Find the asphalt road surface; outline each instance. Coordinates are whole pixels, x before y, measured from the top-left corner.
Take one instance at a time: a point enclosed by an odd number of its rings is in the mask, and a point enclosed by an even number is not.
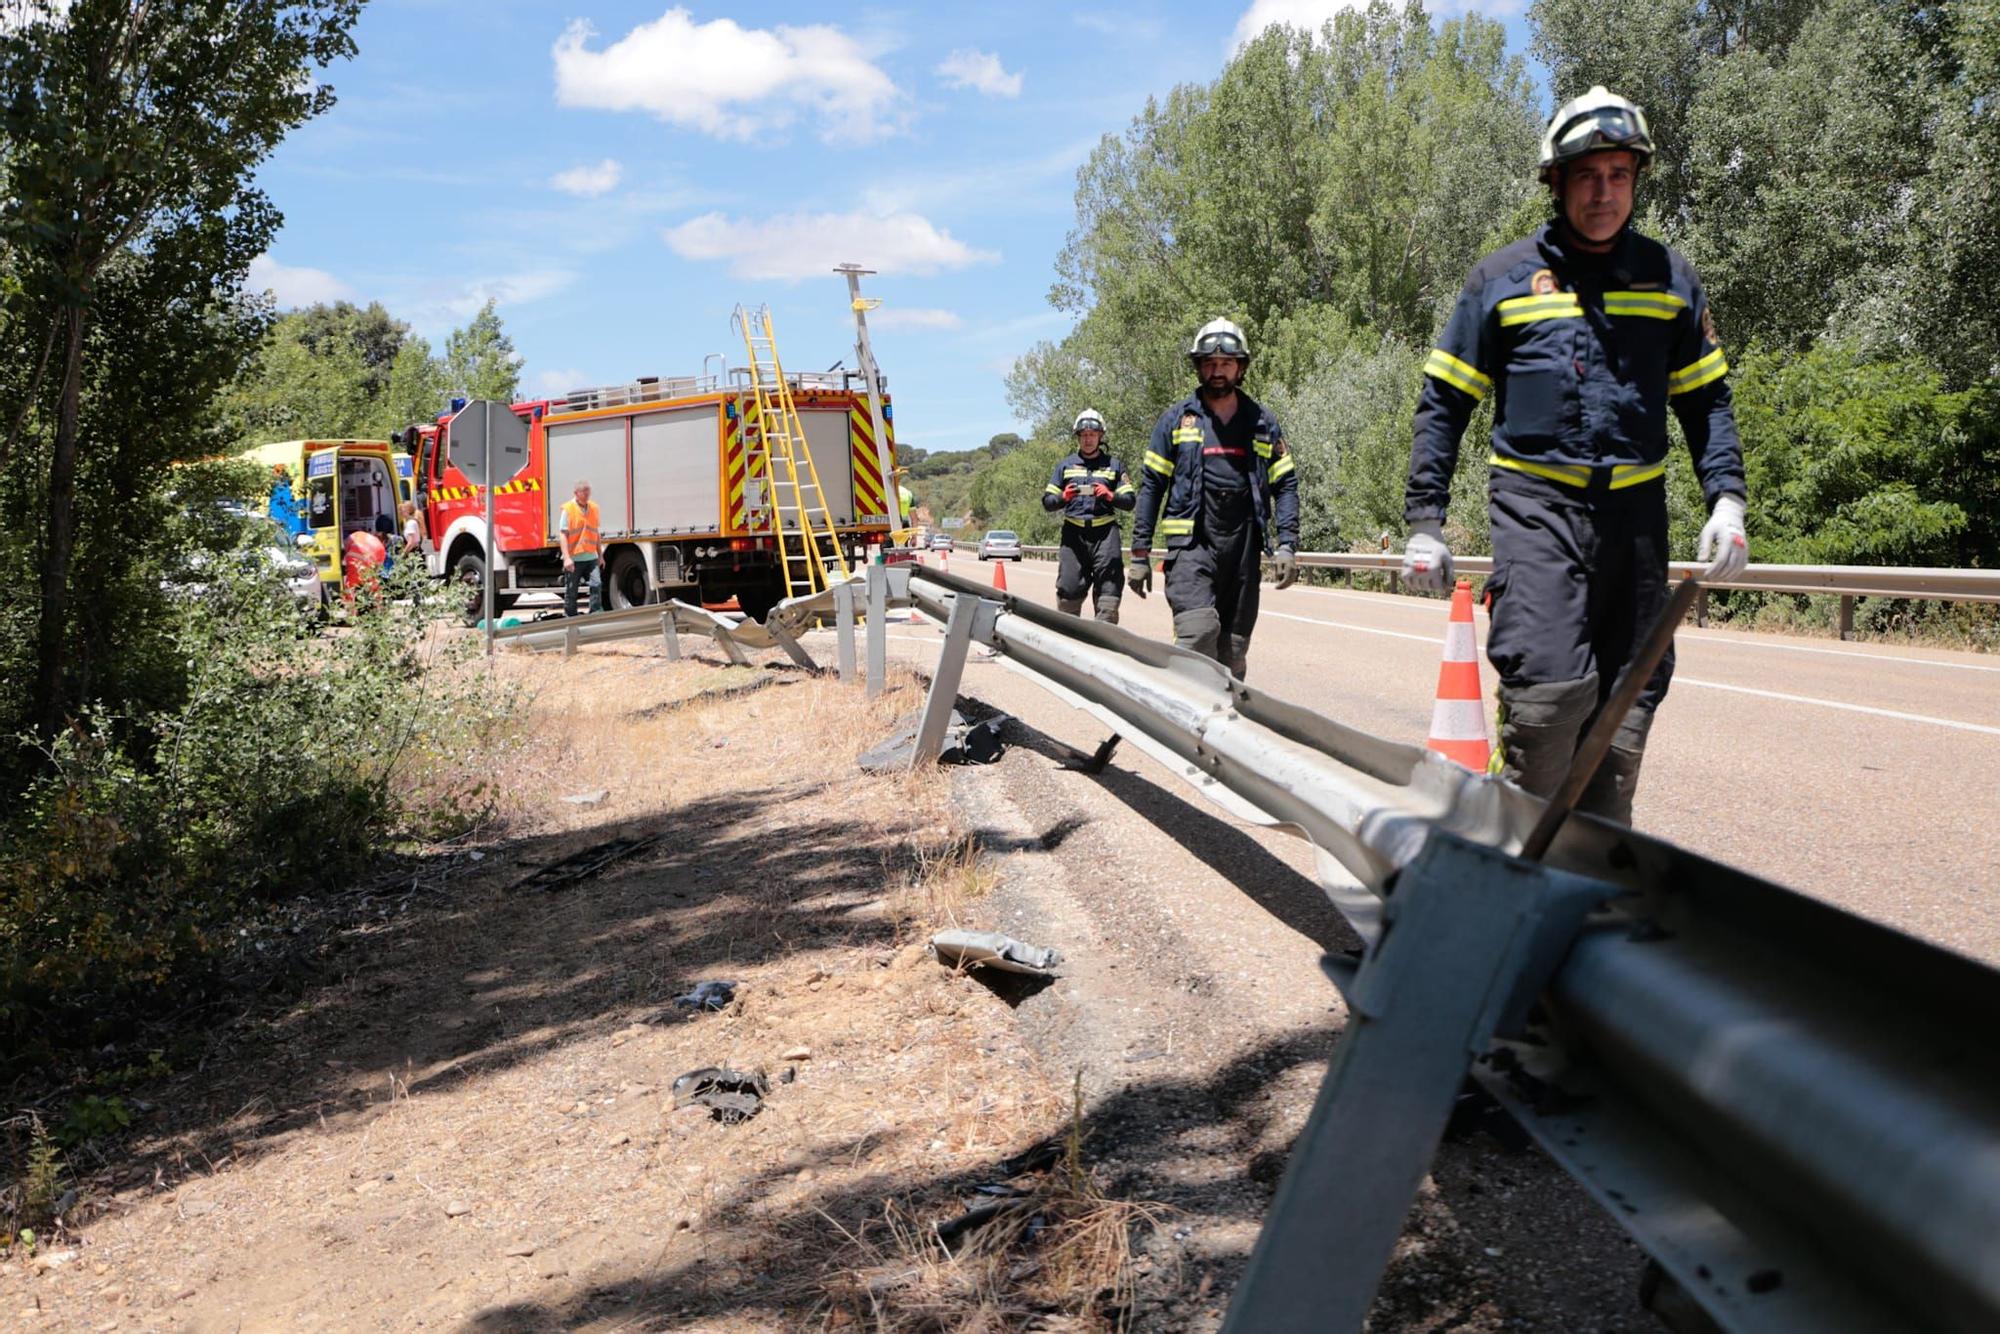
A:
[[[1976,653],[1689,628],[1677,635],[1677,675],[1654,728],[1634,819],[1650,832],[1964,953],[2000,963],[2000,662]],[[1382,737],[1420,743],[1427,737],[1449,603],[1395,595],[1300,587],[1280,593],[1265,584],[1248,677],[1263,690]],[[1171,639],[1171,617],[1157,583],[1150,599],[1124,598],[1122,625],[1140,634]],[[1011,593],[1053,605],[1054,565],[1029,559],[1006,566]],[[961,552],[951,562],[954,573],[987,581],[993,567]],[[1494,678],[1483,658],[1484,614],[1480,615],[1483,684],[1490,693]],[[932,632],[898,627],[905,642]],[[980,693],[971,675],[965,693]]]

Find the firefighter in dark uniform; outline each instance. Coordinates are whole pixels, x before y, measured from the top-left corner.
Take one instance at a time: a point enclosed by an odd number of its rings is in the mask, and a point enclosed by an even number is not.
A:
[[[1275,416],[1239,389],[1251,357],[1240,327],[1220,318],[1200,329],[1187,353],[1201,384],[1197,393],[1167,409],[1157,424],[1144,463],[1133,532],[1129,584],[1142,597],[1151,583],[1150,550],[1156,529],[1166,542],[1165,588],[1178,645],[1219,660],[1239,679],[1245,678],[1248,646],[1258,612],[1260,563],[1275,528],[1276,588],[1287,588],[1295,581],[1299,512],[1295,463]]]
[[[1046,511],[1062,513],[1063,523],[1056,587],[1058,610],[1080,616],[1084,597],[1093,598],[1095,619],[1116,625],[1122,592],[1122,538],[1118,515],[1133,508],[1138,495],[1122,462],[1102,451],[1106,428],[1100,414],[1088,408],[1075,417],[1072,430],[1079,447],[1056,465],[1041,500]]]
[[[1441,531],[1461,437],[1477,404],[1494,396],[1489,507],[1493,559],[1488,655],[1499,677],[1501,774],[1532,793],[1550,796],[1570,768],[1577,746],[1666,602],[1668,409],[1678,418],[1711,515],[1698,544],[1708,581],[1734,578],[1748,561],[1744,524],[1746,489],[1724,358],[1698,277],[1680,253],[1631,229],[1633,189],[1654,148],[1640,108],[1596,86],[1558,111],[1543,139],[1539,173],[1552,192],[1558,215],[1533,235],[1495,252],[1476,264],[1424,369],[1406,497],[1403,575],[1413,587],[1442,592],[1452,584],[1452,560]],[[1673,674],[1670,650],[1621,726],[1579,807],[1628,824],[1649,726]]]

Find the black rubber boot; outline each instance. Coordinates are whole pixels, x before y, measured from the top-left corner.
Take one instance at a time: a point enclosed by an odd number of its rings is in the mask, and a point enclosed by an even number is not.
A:
[[[1095,603],[1095,619],[1100,622],[1112,625],[1118,624],[1121,598],[1099,596]]]
[[[1536,796],[1553,796],[1571,766],[1584,725],[1598,706],[1598,678],[1594,673],[1580,680],[1499,688],[1500,708],[1499,731],[1504,778]]]
[[[1200,607],[1174,614],[1175,641],[1177,646],[1194,651],[1207,657],[1219,659],[1219,645],[1221,626],[1219,613],[1214,607]]]
[[[1082,598],[1069,599],[1058,597],[1057,604],[1059,612],[1066,614],[1080,616],[1083,603]]]
[[[1579,799],[1577,808],[1629,826],[1640,768],[1653,715],[1652,711],[1634,707],[1622,721],[1605,756],[1593,778]]]
[[[1247,680],[1247,653],[1250,640],[1248,635],[1227,635],[1226,640],[1228,656],[1225,663],[1233,675],[1239,680]]]

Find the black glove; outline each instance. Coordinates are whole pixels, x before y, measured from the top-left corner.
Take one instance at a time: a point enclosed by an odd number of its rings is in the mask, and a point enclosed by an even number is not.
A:
[[[1135,550],[1132,554],[1127,573],[1127,585],[1133,593],[1142,598],[1147,596],[1151,586],[1153,572],[1150,560],[1150,552]]]

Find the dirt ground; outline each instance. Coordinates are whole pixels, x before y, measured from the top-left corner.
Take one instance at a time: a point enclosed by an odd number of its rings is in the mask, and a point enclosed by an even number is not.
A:
[[[1063,745],[1097,741],[995,666],[969,672],[965,694],[1016,714],[999,766],[871,778],[854,761],[921,700],[921,677],[898,665],[881,700],[774,660],[734,669],[709,652],[669,663],[653,648],[606,646],[569,660],[502,657],[498,669],[531,697],[523,735],[495,760],[501,817],[475,836],[404,858],[296,946],[306,981],[292,1001],[253,999],[212,1025],[199,1060],[128,1095],[151,1110],[123,1141],[71,1157],[78,1204],[37,1256],[0,1261],[0,1326],[61,1330],[1215,1329],[1344,1017],[1316,959],[1353,942],[1293,856],[1197,807],[1124,756],[1096,777],[1059,769]],[[1375,1330],[1648,1329],[1632,1298],[1637,1251],[1544,1161],[1477,1137],[1445,1146],[1376,1304]],[[992,988],[938,966],[922,945],[937,928],[962,922],[1061,947],[1069,959],[1051,988]],[[674,1079],[705,1065],[767,1076],[759,1114],[732,1125],[701,1105],[675,1110]],[[544,889],[524,880],[621,839],[628,854],[590,875]],[[674,1003],[704,979],[735,982],[735,1001],[713,1013]],[[995,1217],[945,1254],[935,1226],[981,1208]]]

